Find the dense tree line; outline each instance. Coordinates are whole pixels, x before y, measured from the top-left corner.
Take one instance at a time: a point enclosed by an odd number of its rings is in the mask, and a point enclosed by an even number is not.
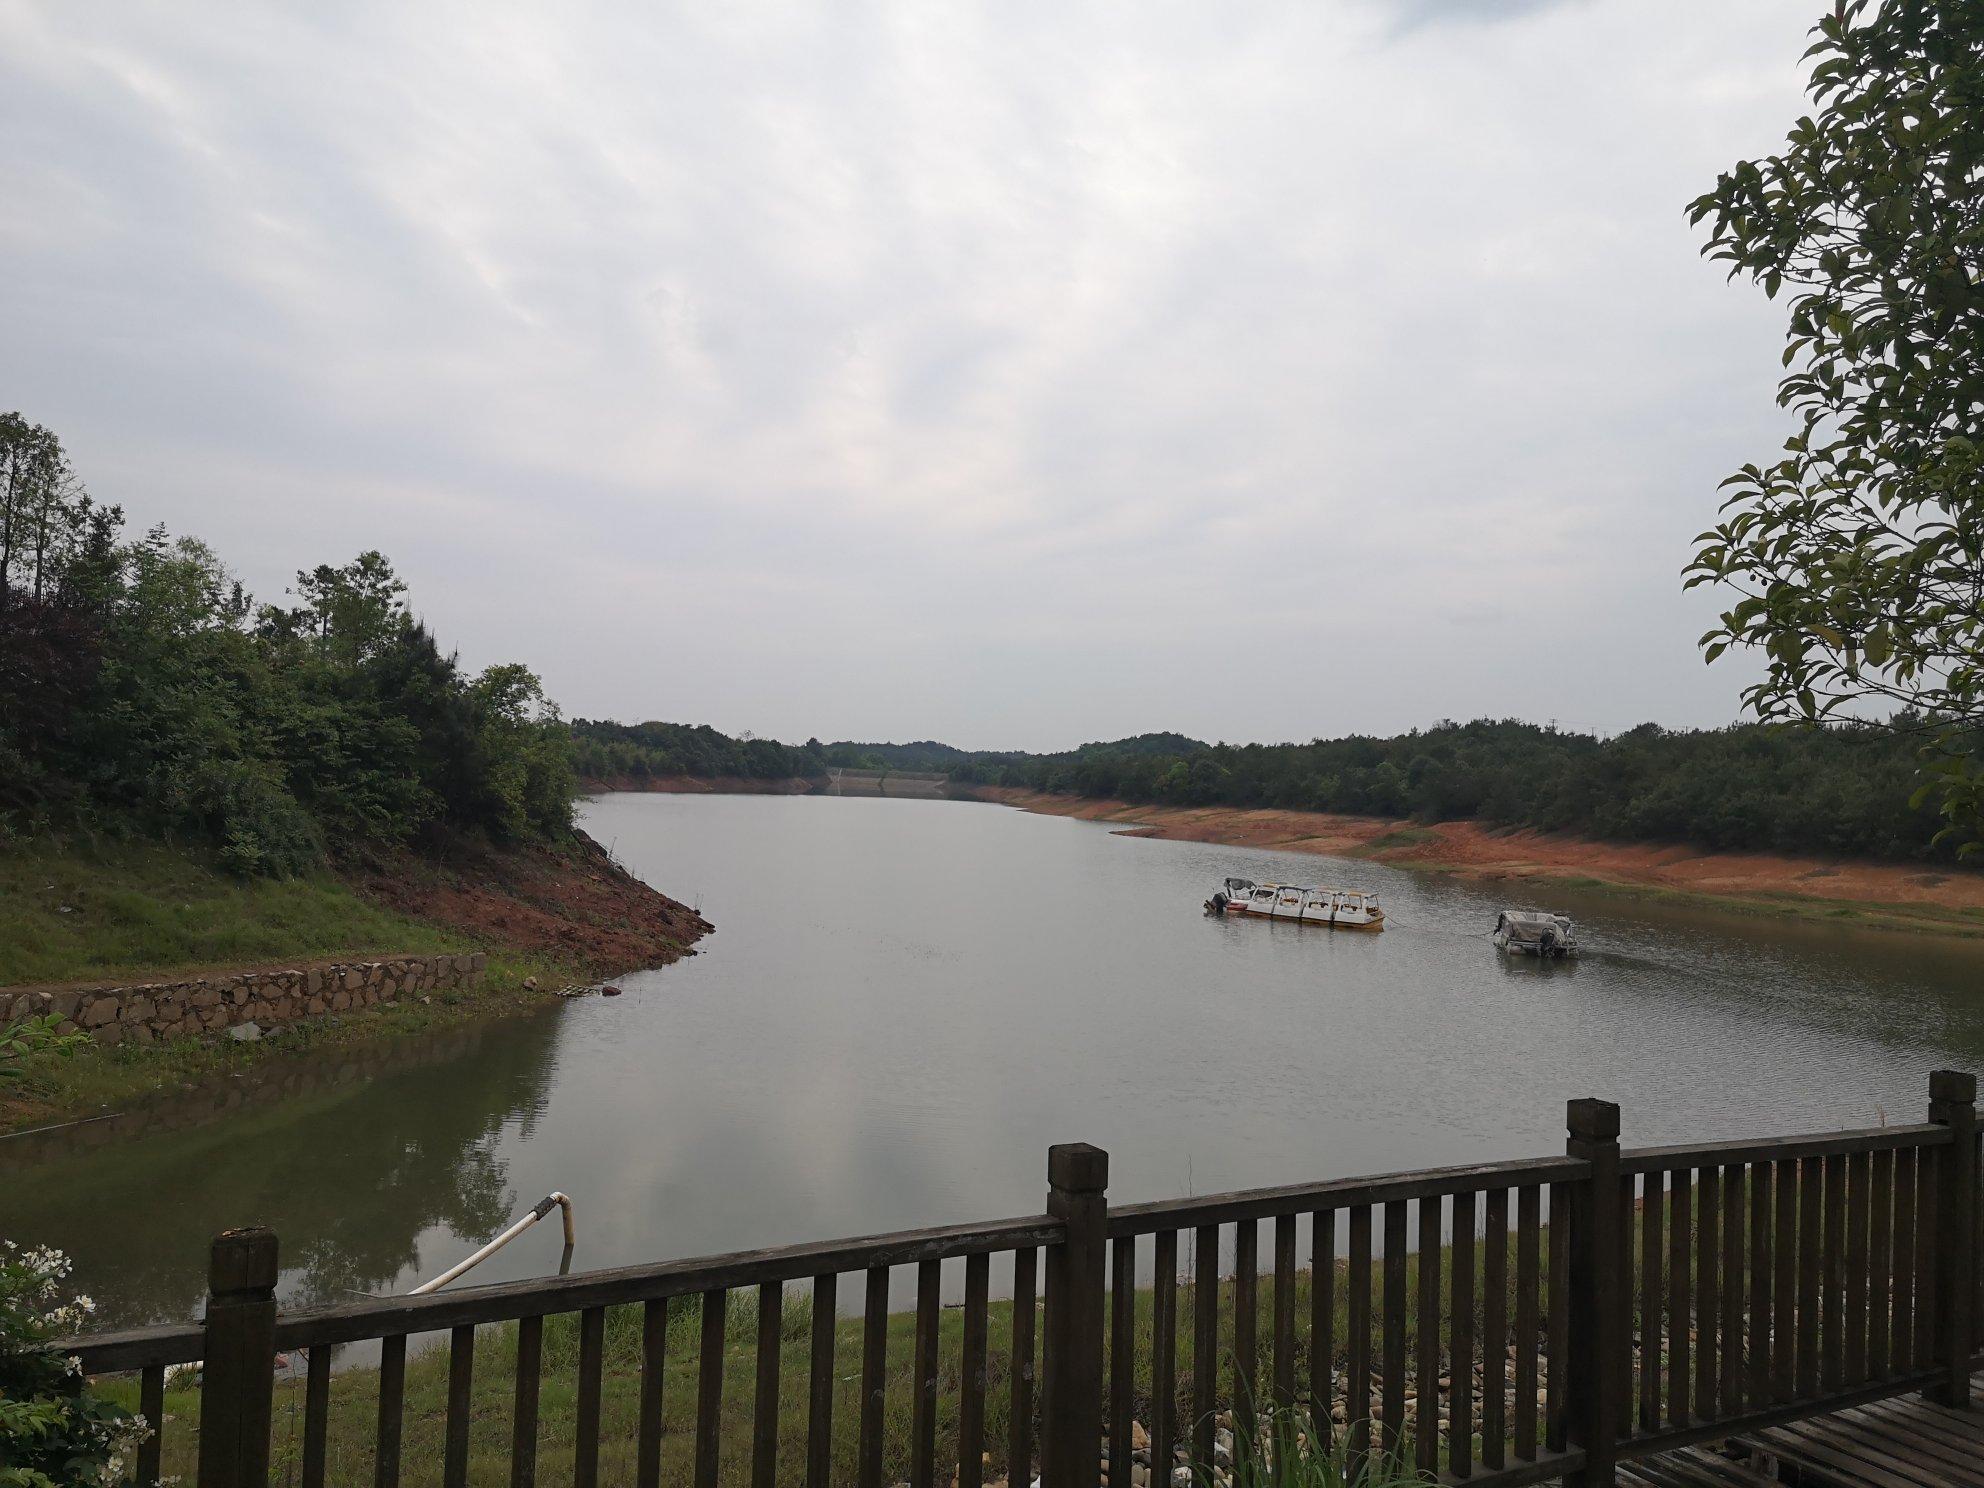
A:
[[[206,545],[156,529],[127,541],[121,509],[97,504],[82,491],[54,434],[15,415],[0,415],[0,839],[59,828],[141,831],[208,841],[238,873],[294,873],[322,861],[330,849],[363,844],[430,845],[453,833],[475,833],[506,844],[569,834],[575,782],[569,733],[527,668],[503,664],[471,676],[406,609],[405,588],[381,554],[298,573],[291,605],[255,604]]]
[[[824,778],[827,765],[826,750],[816,738],[797,748],[766,739],[728,736],[709,726],[648,722],[628,725],[610,721],[578,719],[571,724],[575,765],[580,776],[588,782],[642,782],[652,779],[675,777],[775,780],[794,778]]]

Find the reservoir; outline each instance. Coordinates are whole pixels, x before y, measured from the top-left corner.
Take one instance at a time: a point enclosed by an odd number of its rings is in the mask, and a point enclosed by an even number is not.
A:
[[[284,1298],[294,1305],[401,1291],[439,1272],[553,1188],[576,1200],[579,1269],[1038,1211],[1049,1143],[1085,1139],[1111,1152],[1111,1198],[1128,1201],[1562,1150],[1564,1100],[1592,1094],[1620,1102],[1627,1145],[1920,1121],[1932,1067],[1984,1068],[1984,944],[1689,907],[1662,899],[1410,872],[1373,863],[1121,836],[1110,826],[980,804],[867,798],[614,795],[584,803],[583,825],[634,872],[701,909],[718,930],[679,965],[616,979],[625,995],[549,1002],[541,1012],[366,1049],[268,1060],[249,1075],[69,1132],[0,1141],[0,1234],[65,1249],[111,1325],[194,1317],[203,1296],[206,1242],[223,1227],[262,1222],[281,1236]],[[1383,897],[1388,928],[1377,936],[1205,917],[1201,903],[1226,875],[1371,889]],[[1497,909],[1532,902],[1576,916],[1585,957],[1573,965],[1504,960],[1487,941]],[[532,1231],[473,1275],[489,1282],[556,1270],[554,1222]]]

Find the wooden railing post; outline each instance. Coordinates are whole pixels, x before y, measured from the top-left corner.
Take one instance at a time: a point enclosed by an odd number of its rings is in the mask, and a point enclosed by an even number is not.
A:
[[[1093,1488],[1099,1477],[1102,1429],[1102,1390],[1108,1153],[1087,1143],[1050,1147],[1048,1213],[1066,1224],[1065,1240],[1047,1249],[1042,1397],[1042,1488]]]
[[[1584,1097],[1567,1102],[1567,1155],[1591,1163],[1590,1177],[1572,1184],[1569,1216],[1550,1215],[1552,1225],[1568,1220],[1568,1359],[1549,1361],[1553,1379],[1564,1368],[1567,1437],[1586,1454],[1583,1469],[1565,1477],[1566,1488],[1614,1488],[1618,1436],[1626,1413],[1623,1371],[1619,1368],[1626,1281],[1620,1269],[1620,1109],[1615,1103]]]
[[[1951,1142],[1937,1153],[1936,1233],[1934,1247],[1936,1313],[1934,1321],[1933,1358],[1942,1375],[1926,1392],[1936,1403],[1955,1408],[1967,1408],[1970,1402],[1970,1353],[1977,1333],[1975,1283],[1977,1221],[1976,1080],[1975,1074],[1945,1070],[1930,1074],[1929,1121],[1950,1128]]]
[[[277,1238],[273,1231],[258,1227],[224,1231],[211,1246],[209,1296],[205,1313],[197,1488],[266,1488],[269,1471],[275,1353]]]

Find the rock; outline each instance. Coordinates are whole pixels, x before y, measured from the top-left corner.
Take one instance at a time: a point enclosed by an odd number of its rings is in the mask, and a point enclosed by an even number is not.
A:
[[[1178,1466],[1173,1469],[1170,1480],[1172,1488],[1195,1488],[1195,1477],[1191,1466]]]
[[[527,976],[523,981],[522,985],[525,990],[532,991],[536,990],[538,985],[537,979],[533,976]]]
[[[237,1042],[255,1042],[261,1039],[262,1031],[259,1025],[251,1020],[235,1025],[227,1030],[227,1037]]]
[[[610,997],[616,997],[622,995],[622,990],[619,986],[608,985],[601,988],[601,992],[603,996]]]
[[[1131,1442],[1133,1449],[1142,1450],[1147,1450],[1151,1444],[1149,1433],[1141,1422],[1132,1421]]]

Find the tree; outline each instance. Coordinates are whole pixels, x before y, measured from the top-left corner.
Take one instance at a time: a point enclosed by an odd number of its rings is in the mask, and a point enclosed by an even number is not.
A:
[[[1984,432],[1984,6],[1917,0],[1842,0],[1815,28],[1809,91],[1818,111],[1794,124],[1782,154],[1736,165],[1689,209],[1692,222],[1712,224],[1704,254],[1776,295],[1789,290],[1790,316],[1779,402],[1798,416],[1781,456],[1731,475],[1722,521],[1699,537],[1687,584],[1729,584],[1741,596],[1701,642],[1709,662],[1733,645],[1765,652],[1768,675],[1743,695],[1761,718],[1823,720],[1864,714],[1871,703],[1917,709],[1942,771],[1942,807],[1954,830],[1973,837],[1984,818],[1978,731],[1984,719]]]

